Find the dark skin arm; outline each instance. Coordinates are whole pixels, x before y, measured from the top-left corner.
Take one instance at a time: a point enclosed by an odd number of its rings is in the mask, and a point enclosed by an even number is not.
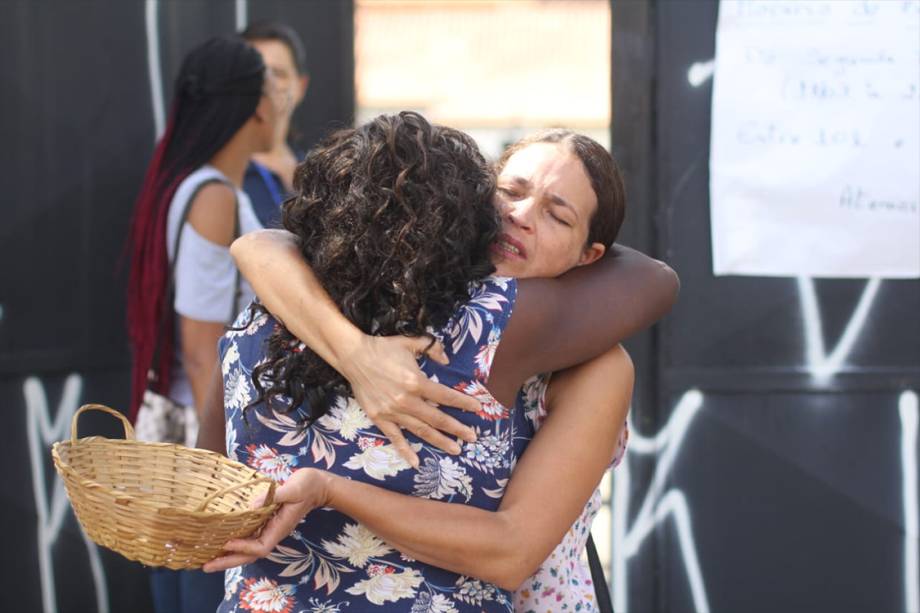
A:
[[[198,412],[199,416],[199,429],[196,447],[213,451],[226,456],[224,399],[222,375],[220,366],[218,363],[212,375],[204,405]]]
[[[604,257],[589,266],[577,268],[555,278],[518,280],[518,294],[511,319],[505,329],[495,357],[487,388],[501,403],[510,405],[524,380],[536,373],[555,371],[575,365],[599,355],[663,317],[673,306],[679,290],[679,280],[673,270],[664,264],[627,247],[614,245]]]
[[[178,314],[184,368],[189,380],[199,421],[203,420],[203,408],[207,402],[211,380],[215,376],[214,365],[217,360],[216,344],[224,331],[224,322],[204,321],[191,318]],[[201,237],[217,245],[229,246],[233,239],[233,234],[236,202],[233,190],[223,184],[213,184],[204,186],[189,207],[188,222]],[[221,373],[218,367],[217,376]]]
[[[627,247],[615,245],[598,261],[551,279],[525,279],[518,281],[518,297],[495,358],[487,388],[501,402],[510,406],[521,383],[533,374],[558,370],[581,363],[604,352],[635,333],[653,324],[672,308],[680,288],[676,272],[663,263]],[[238,239],[230,249],[242,272],[269,310],[309,346],[356,345],[351,336],[363,336],[371,346],[385,344],[389,341],[362,333],[339,312],[300,254],[292,234],[282,231],[254,232]],[[390,416],[405,413],[440,429],[435,417],[417,412],[419,395],[451,408],[461,406],[443,397],[425,396],[418,368],[411,365],[387,380],[377,371],[390,360],[379,360],[361,369],[361,352],[352,352],[342,363],[362,375],[359,379],[330,361],[352,384],[356,397],[379,428],[378,404],[386,404]],[[397,428],[382,429],[400,450],[409,449]],[[313,327],[328,337],[320,345],[306,333]],[[453,434],[462,435],[462,427],[454,423]],[[443,446],[411,429],[436,446]],[[405,458],[414,455],[405,450]],[[376,395],[365,390],[380,391]]]

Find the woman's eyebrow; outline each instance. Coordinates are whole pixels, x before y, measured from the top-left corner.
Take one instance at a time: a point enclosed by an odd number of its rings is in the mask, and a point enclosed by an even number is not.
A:
[[[531,185],[530,181],[520,176],[511,176],[507,175],[501,176],[500,174],[499,179],[507,180],[523,188],[529,188]]]
[[[562,206],[572,211],[577,221],[580,217],[578,210],[569,202],[557,194],[553,193],[550,193],[546,195],[552,203],[559,206]],[[515,175],[511,176],[505,175],[498,178],[510,181],[517,186],[528,190],[532,185],[530,181],[523,177]]]

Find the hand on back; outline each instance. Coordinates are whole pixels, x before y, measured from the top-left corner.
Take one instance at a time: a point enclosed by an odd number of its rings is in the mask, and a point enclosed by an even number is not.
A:
[[[208,562],[203,567],[204,572],[218,572],[253,562],[258,559],[270,555],[278,543],[289,535],[310,511],[327,505],[329,500],[329,481],[336,477],[331,473],[309,468],[296,470],[288,480],[277,488],[273,501],[281,504],[276,512],[262,528],[258,535],[250,538],[232,540],[224,545],[224,554]],[[264,496],[253,501],[252,507],[256,508],[264,505]]]
[[[430,380],[419,368],[417,358],[422,355],[442,364],[447,364],[448,360],[442,346],[426,337],[413,338],[400,336],[382,337],[366,335],[360,346],[344,360],[342,372],[351,385],[354,397],[374,424],[389,438],[403,458],[413,466],[418,466],[418,457],[402,433],[403,428],[430,444],[452,454],[460,453],[460,446],[451,436],[470,442],[475,441],[475,432],[449,415],[438,404],[473,412],[480,411],[480,403],[471,396]]]

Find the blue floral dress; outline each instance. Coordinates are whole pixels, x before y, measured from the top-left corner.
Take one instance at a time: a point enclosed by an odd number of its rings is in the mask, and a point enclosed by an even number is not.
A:
[[[483,407],[478,414],[449,409],[454,416],[477,431],[476,443],[463,443],[461,454],[454,457],[406,433],[420,458],[420,469],[412,470],[351,397],[337,397],[327,414],[305,429],[300,427],[306,413],[302,406],[290,413],[275,411],[260,403],[243,412],[256,396],[251,371],[264,359],[263,346],[278,323],[270,316],[245,310],[219,344],[225,391],[227,455],[283,483],[297,468],[314,467],[405,494],[494,510],[498,507],[516,460],[533,435],[533,428],[522,410],[510,410],[495,400],[485,387],[500,338],[510,316],[516,296],[515,280],[494,276],[471,285],[470,299],[436,335],[441,340],[450,359],[449,367],[422,359],[420,368],[434,380],[477,397]],[[332,509],[316,509],[308,515],[291,535],[282,541],[268,557],[226,572],[226,595],[218,610],[222,613],[240,612],[275,613],[355,613],[373,611],[417,613],[512,612],[511,594],[491,584],[422,563],[404,556],[351,518]]]

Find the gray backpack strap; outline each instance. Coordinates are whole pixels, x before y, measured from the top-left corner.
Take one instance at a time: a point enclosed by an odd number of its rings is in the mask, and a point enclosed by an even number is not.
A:
[[[167,315],[173,304],[175,293],[175,269],[178,259],[183,227],[187,221],[191,206],[198,194],[205,186],[216,183],[220,183],[226,185],[232,189],[234,194],[234,241],[240,234],[238,203],[235,186],[225,179],[218,177],[213,177],[204,180],[196,187],[186,202],[181,216],[174,245],[173,256],[169,272],[167,290],[164,300],[164,306],[158,328],[151,367],[148,371],[148,388],[150,383],[156,380],[156,368],[159,363],[161,346],[160,340],[167,331],[163,330],[167,320]],[[232,323],[236,313],[236,305],[239,293],[240,281],[240,274],[237,267],[235,274],[235,280],[234,291],[228,323]]]
[[[230,310],[230,314],[227,321],[227,325],[231,325],[234,321],[237,315],[238,309],[237,305],[240,293],[241,275],[238,267],[234,263],[234,270],[235,278]],[[239,213],[239,202],[236,198],[236,192],[234,187],[235,204],[234,211],[234,230],[231,243],[241,236]]]

